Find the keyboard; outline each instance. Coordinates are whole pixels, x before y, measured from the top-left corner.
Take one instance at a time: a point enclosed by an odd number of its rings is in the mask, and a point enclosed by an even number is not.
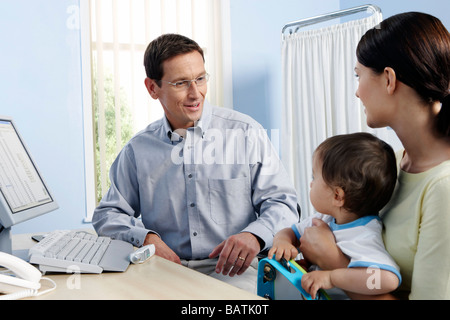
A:
[[[56,230],[47,235],[30,249],[28,255],[30,263],[36,264],[43,273],[50,272],[75,273],[94,273],[98,274],[107,271],[122,272],[126,270],[130,263],[129,256],[134,250],[133,246],[127,242],[119,240],[114,240],[108,237],[98,236],[88,232],[80,231]]]

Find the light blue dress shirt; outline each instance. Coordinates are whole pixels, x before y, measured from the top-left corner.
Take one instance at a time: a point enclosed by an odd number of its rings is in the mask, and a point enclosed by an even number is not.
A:
[[[182,259],[205,259],[217,245],[230,236],[244,231],[252,233],[263,240],[266,248],[271,247],[274,234],[282,228],[288,227],[299,221],[296,192],[267,135],[266,131],[252,118],[232,110],[211,106],[205,102],[202,116],[195,126],[187,130],[186,137],[182,138],[172,131],[166,117],[151,124],[128,142],[115,160],[110,171],[111,186],[94,212],[93,225],[98,233],[129,242],[136,246],[141,246],[149,232],[156,233]]]

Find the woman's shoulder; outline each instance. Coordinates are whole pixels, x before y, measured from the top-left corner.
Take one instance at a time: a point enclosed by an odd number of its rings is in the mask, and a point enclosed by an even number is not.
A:
[[[450,188],[450,183],[445,183],[450,180],[450,160],[446,161],[445,161],[438,165],[430,169],[423,173],[430,179],[430,180],[436,183],[444,183],[446,187]]]

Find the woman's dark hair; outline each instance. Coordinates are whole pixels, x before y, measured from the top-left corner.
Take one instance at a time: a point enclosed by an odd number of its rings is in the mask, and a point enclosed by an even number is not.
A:
[[[351,134],[337,135],[327,139],[319,145],[315,152],[317,159],[322,162],[322,176],[326,184],[332,187],[341,187],[345,193],[344,204],[345,209],[360,216],[373,215],[377,215],[382,208],[387,204],[393,193],[396,184],[397,176],[397,167],[395,154],[391,146],[369,133],[360,132]]]
[[[147,48],[144,55],[144,64],[147,77],[156,81],[158,86],[162,86],[160,81],[163,76],[163,62],[175,56],[188,53],[195,51],[199,51],[204,61],[204,54],[202,49],[194,40],[178,34],[164,34],[152,41]]]
[[[360,63],[378,73],[382,73],[386,67],[391,67],[395,72],[398,80],[414,89],[425,102],[430,103],[439,101],[443,104],[437,119],[436,127],[439,133],[450,137],[450,34],[439,19],[427,14],[416,12],[409,12],[393,16],[385,20],[365,34],[360,41],[357,50],[357,58]]]

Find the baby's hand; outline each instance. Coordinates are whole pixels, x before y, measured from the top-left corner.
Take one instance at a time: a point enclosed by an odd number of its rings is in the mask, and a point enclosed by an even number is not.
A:
[[[303,275],[301,279],[301,284],[304,290],[310,294],[313,300],[315,299],[318,289],[330,289],[334,287],[331,280],[331,271],[313,271]]]
[[[272,259],[273,255],[275,255],[275,260],[280,261],[282,257],[288,261],[294,258],[298,255],[298,251],[297,248],[287,241],[277,241],[276,243],[275,241],[273,247],[269,250],[268,257],[270,259]]]

